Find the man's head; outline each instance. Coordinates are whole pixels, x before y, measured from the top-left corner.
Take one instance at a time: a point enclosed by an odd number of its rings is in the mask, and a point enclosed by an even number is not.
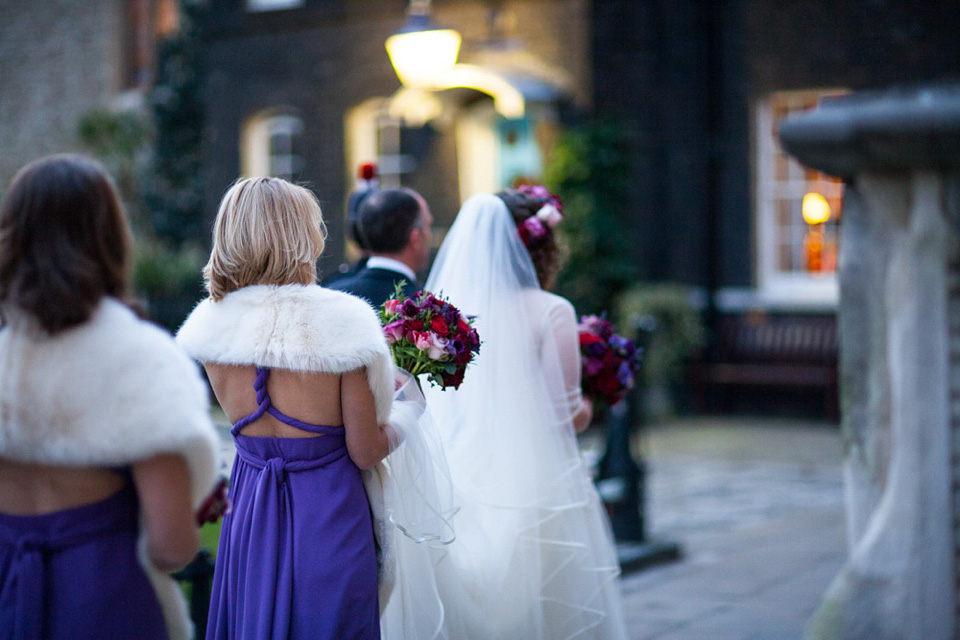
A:
[[[357,230],[371,254],[390,257],[405,263],[415,271],[422,269],[427,265],[432,240],[431,227],[433,220],[428,206],[421,196],[411,189],[403,188],[389,188],[375,191],[362,200],[357,213]]]

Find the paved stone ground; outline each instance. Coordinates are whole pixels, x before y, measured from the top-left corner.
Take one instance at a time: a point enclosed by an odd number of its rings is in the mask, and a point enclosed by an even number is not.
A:
[[[837,425],[771,419],[706,417],[661,422],[640,431],[634,441],[634,456],[646,460],[648,536],[679,543],[684,553],[681,560],[623,575],[621,581],[625,612],[632,640],[799,640],[822,595],[846,557],[842,501],[841,452]],[[603,434],[588,431],[580,440],[587,459],[596,458]],[[231,461],[234,451],[227,424],[220,424],[224,458]]]
[[[837,425],[779,420],[697,418],[656,425],[642,431],[635,445],[648,464],[647,512],[649,536],[681,543],[684,557],[678,561],[625,575],[620,579],[631,638],[638,640],[799,640],[824,591],[846,558],[842,500],[841,455]]]

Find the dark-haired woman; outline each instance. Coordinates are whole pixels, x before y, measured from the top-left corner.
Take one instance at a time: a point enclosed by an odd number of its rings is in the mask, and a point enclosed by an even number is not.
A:
[[[463,312],[473,315],[484,346],[458,391],[426,389],[427,400],[441,433],[458,502],[457,537],[438,573],[450,637],[476,639],[626,638],[616,577],[619,571],[611,534],[599,500],[580,458],[575,435],[589,423],[592,409],[580,392],[580,362],[576,315],[570,302],[548,291],[561,263],[554,228],[562,219],[559,203],[542,186],[474,196],[465,202],[442,245],[426,285],[431,291],[443,291]]]
[[[0,638],[183,638],[192,635],[181,592],[167,573],[188,563],[199,546],[194,511],[212,489],[219,465],[217,437],[209,416],[207,391],[196,367],[165,332],[138,318],[125,303],[129,287],[130,232],[115,189],[101,165],[78,155],[45,157],[19,170],[0,205]]]

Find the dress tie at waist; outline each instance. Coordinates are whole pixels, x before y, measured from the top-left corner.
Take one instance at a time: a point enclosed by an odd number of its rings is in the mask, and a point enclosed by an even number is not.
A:
[[[92,531],[83,531],[57,537],[47,537],[15,531],[9,531],[0,526],[0,542],[11,543],[14,547],[15,563],[18,569],[10,577],[15,583],[15,626],[11,637],[24,640],[43,637],[43,628],[44,608],[36,604],[43,601],[45,589],[45,559],[48,554],[69,548],[87,542],[98,532]]]
[[[308,470],[322,467],[347,455],[346,446],[339,447],[318,458],[299,460],[286,460],[281,457],[272,457],[268,459],[264,459],[258,455],[247,450],[238,444],[236,448],[238,457],[251,466],[260,470],[269,469],[274,480],[279,484],[283,483],[287,472],[294,472]]]

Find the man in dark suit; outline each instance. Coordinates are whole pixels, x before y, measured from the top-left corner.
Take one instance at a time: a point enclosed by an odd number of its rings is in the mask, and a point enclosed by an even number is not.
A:
[[[393,294],[397,283],[404,281],[403,293],[408,295],[418,289],[415,272],[427,266],[432,239],[431,227],[433,219],[428,206],[421,196],[410,188],[377,189],[363,199],[357,212],[357,231],[371,254],[365,266],[352,276],[340,279],[330,284],[330,288],[347,292],[366,299],[377,308]]]

